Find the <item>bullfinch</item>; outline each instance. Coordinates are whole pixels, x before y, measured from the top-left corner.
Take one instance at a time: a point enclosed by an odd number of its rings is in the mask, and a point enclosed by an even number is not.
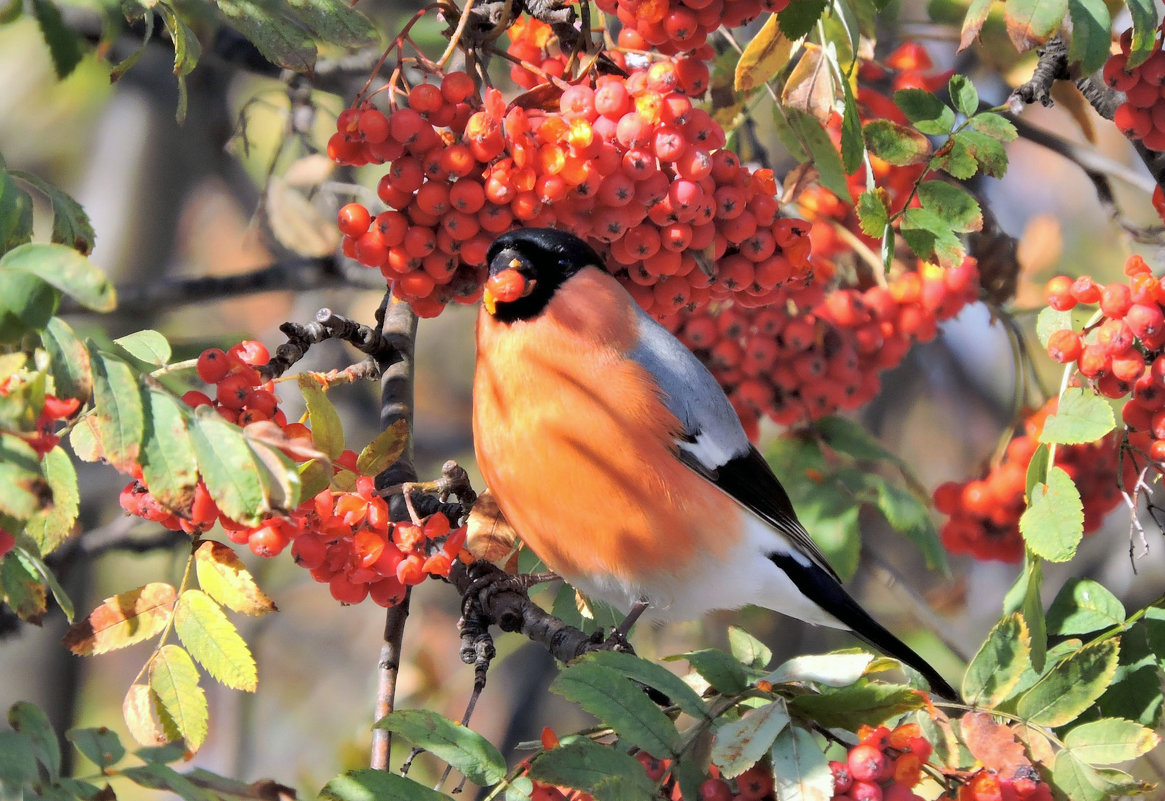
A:
[[[478,465],[502,512],[528,546],[553,571],[588,596],[653,620],[687,620],[713,610],[755,604],[816,624],[846,629],[876,648],[914,667],[940,695],[957,700],[957,693],[927,662],[870,616],[844,589],[839,578],[798,520],[786,492],[758,450],[751,445],[732,406],[713,376],[684,345],[642,310],[584,241],[559,229],[519,229],[500,235],[488,250],[489,272],[476,329],[477,354],[473,392],[473,432]]]

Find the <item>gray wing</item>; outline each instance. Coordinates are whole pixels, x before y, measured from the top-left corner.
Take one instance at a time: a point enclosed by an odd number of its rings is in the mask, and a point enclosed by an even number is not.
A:
[[[789,541],[796,553],[825,570],[834,579],[839,578],[816,544],[801,525],[786,492],[763,457],[750,443],[735,411],[721,388],[707,368],[676,338],[637,306],[639,343],[629,355],[653,375],[661,390],[663,402],[682,424],[684,430],[676,442],[678,458],[689,467],[704,476],[746,508],[768,522]]]

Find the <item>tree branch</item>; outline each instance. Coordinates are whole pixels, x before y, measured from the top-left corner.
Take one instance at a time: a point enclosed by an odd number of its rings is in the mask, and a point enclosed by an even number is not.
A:
[[[402,419],[409,423],[409,435],[405,451],[397,461],[376,477],[377,489],[417,481],[412,436],[414,393],[414,355],[418,319],[407,303],[392,297],[391,292],[387,294],[377,314],[380,335],[371,355],[380,367],[382,385],[380,422],[382,430]],[[383,639],[379,659],[375,719],[379,720],[393,710],[402,652],[404,630],[409,611],[411,588],[407,588],[405,598],[398,604],[387,609]],[[373,769],[388,770],[392,735],[386,730],[374,729],[370,764]],[[408,520],[408,512],[403,493],[389,498],[390,518],[395,521]]]

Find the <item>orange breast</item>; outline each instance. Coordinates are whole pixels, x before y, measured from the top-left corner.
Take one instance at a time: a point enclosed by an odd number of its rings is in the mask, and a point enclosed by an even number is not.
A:
[[[695,569],[696,554],[720,555],[736,542],[732,534],[739,511],[734,502],[676,459],[674,442],[681,425],[661,401],[648,371],[623,355],[634,347],[635,321],[630,299],[609,275],[588,269],[570,279],[539,318],[506,326],[482,311],[478,325],[478,351],[474,390],[474,437],[479,465],[503,512],[529,546],[551,568],[568,579],[590,578],[636,586],[666,576],[681,577]]]

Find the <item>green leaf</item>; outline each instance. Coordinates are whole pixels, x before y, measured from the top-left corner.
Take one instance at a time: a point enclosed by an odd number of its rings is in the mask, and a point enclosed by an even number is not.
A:
[[[1048,418],[1039,437],[1040,442],[1048,444],[1078,444],[1097,441],[1116,427],[1113,409],[1107,400],[1094,392],[1077,387],[1067,387],[1060,396],[1056,413]]]
[[[50,502],[49,487],[42,475],[40,462],[35,451],[25,441],[14,435],[0,432],[0,513],[21,520],[31,517],[41,509],[42,504]]]
[[[916,494],[892,483],[877,474],[867,474],[868,483],[876,490],[876,506],[894,529],[905,534],[919,549],[925,559],[927,568],[945,573],[949,572],[945,549],[933,524],[927,503]]]
[[[1073,577],[1067,580],[1049,609],[1047,617],[1049,632],[1055,635],[1066,635],[1085,634],[1115,626],[1123,625],[1126,615],[1123,605],[1106,587],[1091,579]]]
[[[1085,646],[1058,663],[1018,700],[1017,713],[1034,725],[1058,727],[1070,722],[1091,706],[1105,692],[1117,668],[1119,652],[1119,639],[1113,638]]]
[[[774,104],[774,120],[777,137],[793,158],[801,162],[812,162],[817,169],[821,185],[833,193],[846,204],[851,201],[845,171],[839,154],[828,133],[817,119],[806,112]],[[813,5],[817,0],[798,0],[793,6]]]
[[[955,116],[954,111],[932,93],[922,89],[909,88],[896,91],[893,96],[893,100],[920,133],[928,135],[949,135],[955,126]]]
[[[949,223],[939,215],[928,209],[922,208],[907,208],[901,217],[900,233],[917,256],[926,261],[937,261],[942,267],[954,267],[961,263],[965,255],[965,250],[960,240],[952,233]]]
[[[167,735],[173,738],[182,737],[190,751],[198,751],[207,734],[208,710],[205,694],[199,684],[198,672],[188,652],[175,644],[166,644],[157,651],[149,663],[149,686],[157,696],[160,705],[159,712]]]
[[[566,786],[589,793],[597,801],[653,801],[657,796],[655,784],[648,777],[639,761],[624,752],[583,738],[542,753],[532,761],[529,772],[530,778],[544,783]]]
[[[749,678],[743,667],[727,653],[716,649],[705,649],[667,657],[665,661],[683,659],[688,661],[691,667],[717,691],[725,695],[734,695],[743,692],[748,686]]]
[[[971,81],[966,75],[956,74],[951,77],[948,86],[950,97],[955,110],[968,118],[973,116],[977,113],[979,104],[979,94]]]
[[[1127,65],[1128,69],[1136,68],[1157,50],[1156,41],[1158,18],[1157,6],[1153,0],[1126,0],[1125,4],[1128,8],[1131,16],[1133,33],[1131,41],[1131,47]]]
[[[844,113],[841,125],[841,154],[844,171],[848,174],[853,174],[861,167],[865,154],[861,120],[851,85],[848,80],[841,81],[844,97]]]
[[[894,166],[903,166],[926,163],[930,159],[932,148],[928,139],[913,129],[890,120],[878,118],[867,122],[862,129],[866,146],[872,154]]]
[[[321,40],[330,44],[353,48],[366,47],[377,43],[381,40],[378,30],[366,16],[348,4],[337,0],[288,0],[288,6],[295,17],[301,21]]]
[[[908,686],[863,682],[819,695],[799,695],[790,700],[789,705],[794,715],[805,716],[824,727],[851,727],[857,720],[872,725],[896,716],[925,706],[924,695]]]
[[[746,711],[740,719],[726,723],[716,730],[711,758],[726,777],[731,778],[739,775],[756,763],[770,750],[780,734],[788,727],[790,720],[785,700],[778,699],[770,703]]]
[[[1007,153],[1002,143],[991,135],[967,128],[965,128],[954,135],[953,142],[973,158],[985,175],[997,178],[1003,177],[1006,172],[1009,163]],[[965,176],[957,175],[952,168],[951,173],[961,178]]]
[[[854,684],[863,676],[875,658],[872,654],[862,652],[858,653],[840,653],[820,655],[805,655],[788,660],[764,678],[774,684],[788,683],[792,682],[817,684],[829,687],[844,687]]]
[[[90,253],[95,243],[96,236],[88,216],[82,207],[72,196],[34,174],[21,171],[13,171],[13,175],[34,186],[50,200],[54,214],[51,241],[67,246],[86,256]]]
[[[140,461],[143,476],[153,496],[164,506],[175,511],[189,509],[199,476],[193,443],[188,427],[189,409],[169,393],[151,388],[144,391],[144,433]]]
[[[165,366],[169,361],[172,355],[170,346],[164,335],[154,330],[146,329],[118,338],[113,341],[132,356],[148,364],[156,366]]]
[[[170,791],[186,801],[216,801],[217,797],[199,787],[182,774],[167,765],[157,761],[149,761],[144,765],[119,769],[118,773],[145,788]],[[148,749],[143,749],[136,754],[140,755]]]
[[[398,420],[375,437],[360,453],[357,462],[357,468],[362,475],[376,475],[397,461],[406,450],[408,443],[408,423],[404,420]]]
[[[135,373],[123,360],[98,352],[93,355],[92,368],[94,384],[94,407],[96,430],[104,456],[110,464],[125,473],[131,473],[139,463],[145,420],[142,396]]]
[[[776,796],[781,799],[821,799],[830,798],[834,790],[833,774],[823,750],[810,732],[800,726],[789,726],[780,733],[772,747],[771,757],[776,786]]]
[[[1004,17],[1008,35],[1017,50],[1023,53],[1046,42],[1057,33],[1068,10],[1068,0],[1006,0],[1004,7]]]
[[[631,654],[613,651],[593,651],[584,656],[582,661],[590,661],[619,672],[628,678],[663,692],[671,702],[689,715],[697,719],[705,719],[709,716],[706,706],[698,694],[679,677],[656,663]]]
[[[550,686],[552,691],[578,704],[616,732],[622,740],[658,757],[675,757],[679,752],[683,743],[674,723],[651,701],[643,690],[632,683],[617,670],[592,662],[582,661],[568,667],[559,674]]]
[[[1037,485],[1044,482],[1050,462],[1050,450],[1046,445],[1040,444],[1034,453],[1026,471],[1025,482],[1025,498],[1031,498]]]
[[[964,15],[960,37],[959,51],[965,50],[979,37],[979,33],[989,14],[991,7],[997,0],[971,0]]]
[[[61,765],[61,754],[57,736],[46,714],[38,707],[31,703],[22,701],[14,704],[8,711],[8,721],[12,728],[22,733],[30,742],[36,759],[46,770],[51,780],[55,781],[59,778]]]
[[[1103,801],[1107,796],[1101,787],[1102,783],[1100,777],[1094,769],[1080,761],[1071,751],[1065,750],[1056,754],[1052,771],[1053,784],[1072,801]]]
[[[1132,760],[1154,749],[1162,739],[1153,730],[1132,721],[1113,718],[1106,718],[1074,727],[1063,738],[1065,748],[1081,761],[1091,765],[1108,765]]]
[[[381,770],[371,769],[361,769],[347,772],[330,780],[320,791],[319,798],[323,801],[384,801],[388,799],[403,801],[448,801],[448,797],[410,778]]]
[[[299,465],[281,451],[257,440],[248,438],[248,444],[256,461],[261,467],[259,474],[263,489],[265,510],[284,511],[293,509],[299,504],[301,496],[301,484],[299,476]]]
[[[1014,141],[1018,136],[1018,132],[1013,122],[1000,114],[993,112],[983,112],[972,117],[969,121],[969,126],[976,131],[987,135],[998,142],[1007,142]]]
[[[332,460],[338,459],[344,449],[344,434],[341,420],[338,413],[328,397],[320,382],[313,374],[301,373],[298,378],[298,384],[303,395],[308,412],[314,447],[325,453]]]
[[[881,238],[883,235],[889,219],[888,193],[882,188],[876,188],[862,193],[859,197],[856,205],[859,223],[862,230],[867,236]]]
[[[779,21],[781,31],[790,39],[798,39],[809,33],[819,20],[829,4],[829,0],[799,0],[790,3],[776,15]]]
[[[83,402],[87,401],[92,392],[91,360],[89,352],[85,345],[76,335],[71,327],[61,318],[51,317],[41,335],[42,344],[49,356],[49,372],[52,377],[54,394],[61,398],[77,398]]]
[[[730,651],[735,659],[748,667],[759,670],[766,668],[772,659],[772,651],[762,642],[741,628],[729,625],[728,632]]]
[[[18,732],[7,730],[0,730],[0,788],[6,784],[19,790],[22,797],[25,784],[38,780],[38,769],[32,744],[30,740]]]
[[[28,273],[0,269],[0,343],[14,343],[30,332],[39,331],[46,326],[59,305],[60,293],[53,287],[38,277]]]
[[[114,732],[104,727],[97,728],[74,728],[66,731],[65,736],[82,754],[101,769],[111,767],[121,760],[125,754],[125,749],[118,735]]]
[[[971,194],[961,187],[944,181],[931,180],[922,182],[918,187],[918,195],[923,207],[939,216],[954,232],[970,232],[982,230],[983,222],[982,212],[978,203]]]
[[[28,193],[15,182],[7,170],[0,169],[0,254],[31,241],[33,229],[33,212],[32,201]]]
[[[36,548],[35,543],[27,533],[21,533],[17,538],[17,545],[15,552],[22,563],[36,573],[45,586],[50,590],[69,623],[73,623],[74,615],[74,608],[72,602],[54,573],[46,564]]]
[[[80,62],[82,55],[80,35],[67,26],[59,10],[49,0],[32,0],[33,10],[50,53],[58,79],[63,79],[69,76]]]
[[[1072,33],[1069,45],[1069,61],[1079,63],[1081,73],[1088,74],[1100,69],[1108,58],[1111,41],[1111,33],[1112,21],[1108,8],[1102,0],[1068,0],[1068,8],[1072,23]]]
[[[226,516],[246,525],[258,525],[268,508],[260,475],[262,469],[239,428],[225,421],[212,409],[208,414],[196,414],[189,431],[199,469],[209,493]]]
[[[858,423],[845,417],[834,415],[816,421],[813,426],[832,450],[846,454],[860,460],[876,461],[885,460],[901,466],[906,465],[900,458],[881,444],[868,430]]]
[[[1017,612],[1004,617],[992,630],[969,665],[962,684],[962,695],[967,703],[977,707],[992,708],[996,707],[1011,694],[1030,665],[1031,637],[1023,617]]]
[[[979,163],[971,151],[971,147],[963,135],[966,131],[959,131],[952,136],[944,153],[935,157],[932,161],[932,168],[944,171],[958,180],[967,180],[974,176],[979,170]]]
[[[218,605],[207,594],[198,590],[188,589],[179,596],[174,611],[174,626],[179,638],[190,654],[215,679],[228,687],[253,692],[257,686],[257,673],[255,661],[246,643]]]
[[[505,777],[506,767],[504,759],[498,750],[479,733],[429,710],[395,710],[377,722],[374,727],[398,734],[418,748],[429,751],[459,771],[475,784],[486,786],[497,783]]]
[[[21,620],[39,625],[47,609],[47,590],[40,576],[34,568],[18,550],[13,550],[0,560],[0,589],[3,593],[3,599]]]
[[[1021,516],[1019,523],[1020,531],[1028,547],[1038,556],[1051,562],[1064,562],[1072,559],[1083,534],[1083,508],[1079,493],[1070,476],[1061,467],[1051,467],[1047,483],[1040,483],[1036,485],[1029,500],[1029,506]]]
[[[0,269],[25,272],[35,275],[91,310],[102,312],[112,311],[116,306],[115,290],[102,271],[83,255],[69,247],[58,244],[31,243],[19,246],[0,257]]]
[[[251,41],[268,61],[286,69],[301,73],[307,73],[315,66],[316,48],[312,39],[300,26],[283,16],[282,10],[278,4],[269,0],[219,0],[217,6],[227,21]]]

